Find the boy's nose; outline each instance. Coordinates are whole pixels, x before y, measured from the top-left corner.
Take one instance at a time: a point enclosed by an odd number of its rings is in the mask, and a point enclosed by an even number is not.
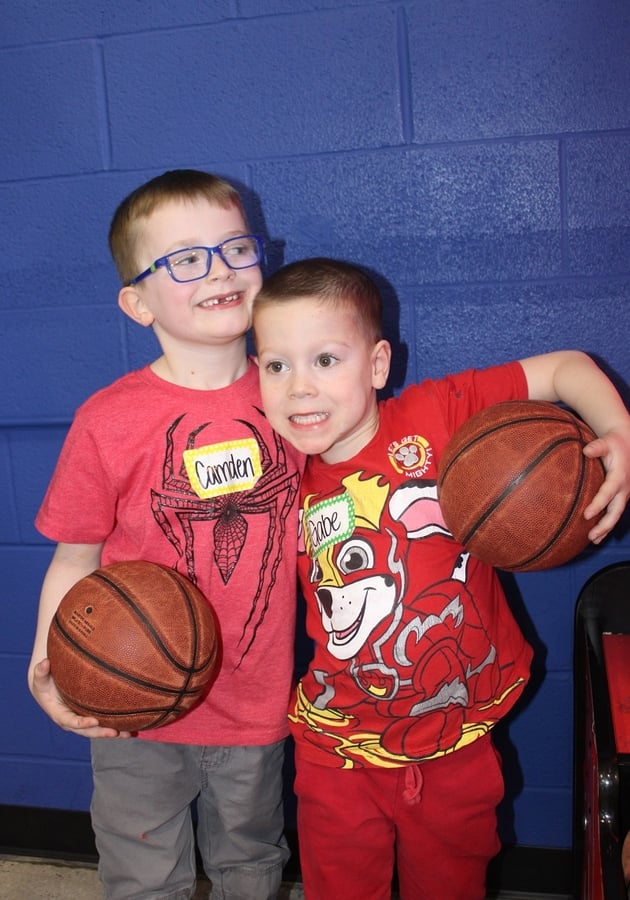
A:
[[[315,386],[305,373],[295,373],[291,381],[289,392],[291,397],[298,398],[313,396],[316,392]]]
[[[219,278],[233,277],[235,271],[227,265],[218,252],[213,252],[209,273],[207,277],[213,280]]]

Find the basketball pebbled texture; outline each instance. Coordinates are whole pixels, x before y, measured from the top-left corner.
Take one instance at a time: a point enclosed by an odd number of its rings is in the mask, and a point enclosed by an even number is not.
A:
[[[583,513],[603,482],[606,473],[601,459],[588,459],[582,452],[584,446],[597,437],[589,427],[570,412],[550,402],[526,400],[498,403],[475,414],[461,426],[448,443],[439,465],[438,480],[438,498],[445,521],[452,534],[472,555],[497,568],[512,571],[536,571],[562,565],[583,551],[588,544],[588,533],[597,520],[584,520]]]
[[[202,699],[218,670],[220,656],[218,630],[214,614],[204,595],[186,578],[173,569],[140,560],[105,565],[78,581],[64,597],[51,623],[48,639],[48,655],[51,662],[51,673],[61,695],[69,707],[81,715],[97,716],[100,725],[123,731],[138,731],[164,725],[177,719]]]

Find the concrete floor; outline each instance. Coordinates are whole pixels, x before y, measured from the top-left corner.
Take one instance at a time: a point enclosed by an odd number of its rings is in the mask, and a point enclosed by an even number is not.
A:
[[[0,856],[0,900],[101,900],[102,894],[95,866],[90,864],[12,856]],[[282,888],[278,900],[303,900],[304,895],[301,886],[285,884]],[[209,882],[201,881],[198,885],[193,900],[208,900],[211,891]]]
[[[95,866],[91,864],[16,856],[0,855],[0,900],[101,900],[102,896]],[[568,897],[548,894],[538,895],[515,892],[496,895],[491,900],[569,900]],[[277,900],[304,900],[303,891],[300,884],[284,884]],[[209,900],[211,894],[209,882],[203,881],[198,884],[193,900]]]

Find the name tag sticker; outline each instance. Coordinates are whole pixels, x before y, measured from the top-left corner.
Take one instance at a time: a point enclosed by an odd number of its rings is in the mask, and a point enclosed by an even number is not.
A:
[[[198,497],[202,499],[250,489],[255,485],[262,473],[258,444],[254,438],[238,440],[189,449],[183,452],[184,463],[191,486]]]
[[[307,546],[312,558],[317,557],[322,551],[351,536],[355,526],[355,512],[353,499],[347,492],[340,496],[322,501],[306,511],[305,518],[305,534]]]

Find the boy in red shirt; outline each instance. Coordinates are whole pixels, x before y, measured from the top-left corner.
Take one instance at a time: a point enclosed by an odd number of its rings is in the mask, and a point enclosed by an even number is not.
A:
[[[373,281],[358,268],[335,260],[313,259],[287,265],[268,280],[254,303],[254,327],[264,407],[273,428],[308,457],[300,493],[302,546],[297,562],[307,606],[307,629],[314,642],[314,656],[292,699],[290,717],[296,744],[298,827],[302,874],[307,900],[389,900],[395,862],[402,900],[483,900],[487,863],[499,850],[495,810],[504,790],[500,762],[492,744],[491,729],[514,705],[527,683],[532,652],[511,614],[494,569],[470,556],[451,536],[441,516],[436,489],[437,466],[448,439],[469,416],[492,403],[514,399],[561,400],[582,415],[600,437],[585,448],[586,455],[602,457],[607,471],[605,482],[587,510],[589,518],[607,510],[590,532],[591,541],[600,542],[620,517],[630,492],[630,418],[612,383],[587,355],[572,351],[552,353],[481,371],[473,370],[408,387],[399,397],[378,403],[377,393],[387,382],[391,351],[381,334],[381,300]]]
[[[197,836],[203,864],[217,898],[269,900],[277,894],[288,852],[283,834],[282,771],[287,707],[293,671],[297,494],[302,456],[273,433],[261,409],[257,369],[245,352],[253,299],[261,284],[262,239],[250,233],[239,193],[219,177],[192,170],[175,170],[143,184],[119,205],[110,228],[110,247],[123,284],[118,299],[122,311],[141,327],[152,327],[163,353],[150,365],[126,375],[89,398],[77,412],[35,524],[57,547],[43,584],[29,678],[32,695],[61,728],[92,738],[94,789],[91,809],[105,898],[187,898],[193,895],[196,869],[191,804],[197,799]],[[75,716],[62,702],[49,671],[46,648],[49,624],[64,594],[76,581],[102,564],[137,559],[161,563],[187,575],[210,600],[219,620],[223,653],[221,670],[206,700],[177,721],[133,738],[99,726],[95,718]],[[213,481],[194,473],[222,472]],[[243,466],[227,464],[237,455]]]

